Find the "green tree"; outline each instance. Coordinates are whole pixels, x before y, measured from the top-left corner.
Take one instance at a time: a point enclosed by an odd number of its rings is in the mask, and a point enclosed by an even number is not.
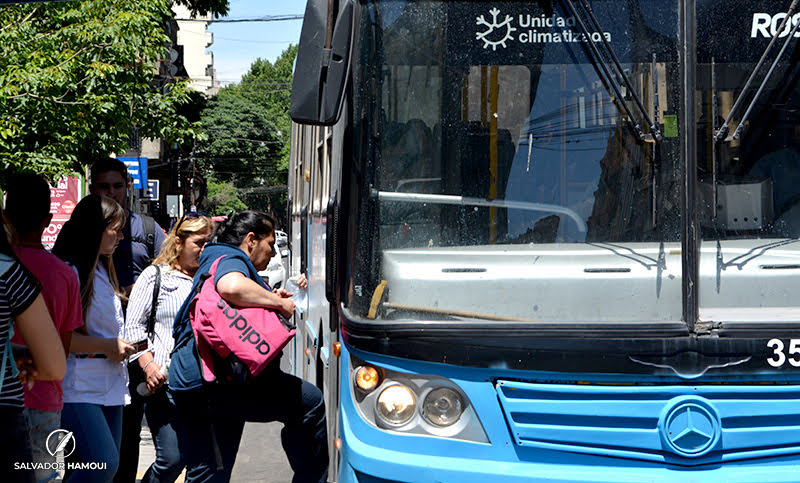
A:
[[[249,208],[241,200],[238,196],[238,192],[231,181],[218,181],[210,178],[207,183],[207,188],[208,192],[205,206],[206,212],[213,216],[220,215],[225,215],[231,211],[241,211]]]
[[[291,122],[288,114],[290,102],[292,69],[297,50],[297,46],[289,46],[274,63],[260,59],[256,60],[242,79],[241,83],[223,88],[202,114],[201,123],[206,139],[197,143],[194,156],[209,182],[230,181],[239,193],[239,198],[251,209],[257,209],[270,212],[284,224],[287,197],[286,188],[288,173]]]
[[[189,142],[199,134],[196,127],[178,112],[178,108],[189,100],[189,88],[185,82],[161,84],[155,82],[156,68],[170,42],[165,27],[171,15],[170,0],[88,0],[80,2],[10,5],[0,8],[0,170],[31,170],[55,177],[80,169],[80,160],[125,151],[129,134],[135,126],[141,135],[181,143]]]

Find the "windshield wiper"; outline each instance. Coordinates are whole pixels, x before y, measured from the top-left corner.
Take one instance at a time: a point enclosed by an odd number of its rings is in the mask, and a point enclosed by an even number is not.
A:
[[[565,5],[575,19],[580,30],[587,40],[585,43],[589,48],[593,58],[594,64],[603,72],[598,72],[604,80],[611,88],[614,94],[613,101],[624,110],[635,134],[640,141],[645,141],[646,137],[638,122],[636,121],[632,111],[625,101],[621,91],[621,87],[612,74],[606,61],[593,42],[591,34],[583,20],[578,14],[572,0],[564,0]],[[624,78],[624,71],[622,74]]]
[[[715,140],[717,142],[722,141],[726,136],[729,130],[729,125],[734,115],[747,92],[751,84],[762,67],[770,51],[788,22],[794,14],[800,0],[793,0],[789,7],[786,16],[781,23],[749,77],[731,109],[723,124],[716,133]],[[732,139],[738,139],[745,122],[749,116],[779,61],[782,57],[789,43],[800,26],[800,22],[797,22],[787,37],[783,46],[772,64],[739,124],[734,132]]]
[[[656,142],[662,140],[662,134],[656,123],[652,121],[646,109],[633,86],[629,78],[625,73],[621,64],[615,52],[609,42],[603,34],[603,31],[589,3],[585,0],[579,0],[579,4],[582,6],[596,31],[609,56],[612,60],[618,71],[619,78],[620,76],[630,92],[645,121],[650,128],[651,135]],[[573,0],[565,0],[570,2]]]

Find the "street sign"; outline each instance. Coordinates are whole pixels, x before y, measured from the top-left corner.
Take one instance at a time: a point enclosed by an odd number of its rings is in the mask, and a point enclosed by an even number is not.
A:
[[[126,165],[128,169],[128,173],[131,177],[133,181],[133,188],[140,189],[144,189],[145,187],[143,181],[147,179],[147,157],[118,157],[118,159]]]
[[[144,199],[157,200],[159,199],[159,180],[155,179],[147,179],[147,186],[144,191],[142,198]]]
[[[182,201],[183,195],[167,195],[166,198],[167,212],[170,217],[176,218],[182,216]]]

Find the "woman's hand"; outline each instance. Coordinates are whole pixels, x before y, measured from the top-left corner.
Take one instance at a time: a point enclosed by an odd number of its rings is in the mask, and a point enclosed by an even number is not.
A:
[[[135,353],[135,349],[128,340],[119,338],[110,338],[105,340],[108,342],[106,350],[103,352],[108,358],[114,362],[121,362]]]
[[[14,346],[14,356],[19,373],[18,378],[21,383],[29,389],[33,387],[36,378],[38,374],[32,357],[25,347],[24,350],[19,350]]]
[[[145,371],[146,381],[145,381],[148,389],[152,394],[159,388],[164,385],[166,381],[166,377],[161,372],[161,367],[154,361],[147,364]]]
[[[302,290],[305,290],[308,286],[308,282],[306,277],[305,274],[300,274],[297,279],[296,285]]]
[[[290,298],[283,298],[280,302],[281,306],[279,311],[287,318],[291,318],[294,313],[295,309],[295,305],[294,301]]]
[[[273,292],[274,293],[282,298],[289,298],[293,296],[294,294],[282,288],[277,288],[279,289],[274,289]]]

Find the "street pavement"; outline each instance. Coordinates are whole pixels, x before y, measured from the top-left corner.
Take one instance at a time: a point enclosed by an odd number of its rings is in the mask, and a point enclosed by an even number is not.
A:
[[[231,481],[245,483],[253,482],[276,483],[290,483],[293,474],[280,442],[281,423],[246,423],[233,471]],[[155,459],[155,450],[149,429],[144,424],[141,435],[140,454],[137,481],[142,477],[149,466]],[[183,473],[176,482],[180,483],[184,481]]]

